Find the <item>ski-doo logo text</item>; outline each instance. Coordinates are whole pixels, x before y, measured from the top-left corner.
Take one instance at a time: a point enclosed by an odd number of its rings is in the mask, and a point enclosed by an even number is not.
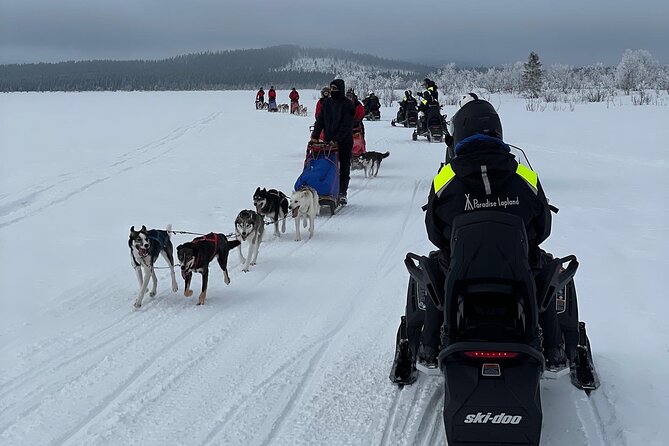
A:
[[[485,413],[478,412],[477,414],[470,414],[466,415],[464,423],[469,424],[484,424],[488,423],[497,424],[511,424],[516,425],[520,423],[523,417],[519,415],[508,415],[503,412],[497,415],[493,415],[491,412]]]
[[[515,206],[519,205],[519,198],[517,197],[514,199],[507,198],[504,200],[498,197],[496,201],[492,201],[487,198],[482,202],[477,199],[470,199],[470,194],[465,194],[465,198],[466,202],[464,208],[465,211],[469,211],[477,209],[494,208],[500,207],[502,208],[506,208],[509,206]]]

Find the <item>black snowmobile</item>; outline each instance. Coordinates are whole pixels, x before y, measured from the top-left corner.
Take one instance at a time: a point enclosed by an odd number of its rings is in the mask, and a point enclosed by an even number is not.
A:
[[[409,253],[405,261],[410,277],[408,291],[411,302],[415,302],[415,308],[408,308],[398,331],[397,348],[390,379],[400,385],[412,384],[417,377],[415,362],[423,315],[411,314],[412,310],[432,306],[443,319],[441,327],[441,346],[436,371],[445,377],[444,424],[449,445],[496,444],[540,444],[542,413],[539,382],[545,368],[539,314],[550,305],[557,305],[567,355],[570,362],[572,384],[589,392],[599,386],[584,325],[578,322],[576,295],[572,279],[579,264],[574,256],[551,260],[535,279],[529,265],[527,237],[522,219],[510,214],[491,211],[480,211],[457,216],[453,223],[450,266],[446,273],[440,266],[436,252],[427,257]]]
[[[394,126],[399,125],[403,125],[406,129],[407,127],[414,128],[417,126],[418,118],[418,112],[415,99],[414,101],[408,102],[405,107],[399,109],[396,118],[391,120],[391,125]]]
[[[418,119],[416,128],[412,135],[412,140],[416,141],[419,136],[426,137],[429,142],[442,142],[445,135],[445,122],[443,117],[441,114],[441,107],[437,102],[432,104],[428,105],[426,109]]]

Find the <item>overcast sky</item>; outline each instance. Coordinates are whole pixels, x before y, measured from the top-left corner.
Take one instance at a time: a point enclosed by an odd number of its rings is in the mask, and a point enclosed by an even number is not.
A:
[[[597,62],[616,65],[625,49],[647,49],[662,63],[669,63],[669,0],[424,0],[414,1],[382,0],[0,0],[0,63],[49,62],[94,59],[157,59],[198,51],[262,47],[281,44],[295,44],[312,47],[338,48],[403,60],[433,64],[441,64],[452,61],[462,65],[498,65],[526,59],[530,50],[536,51],[545,64],[561,63],[575,65],[586,65]]]

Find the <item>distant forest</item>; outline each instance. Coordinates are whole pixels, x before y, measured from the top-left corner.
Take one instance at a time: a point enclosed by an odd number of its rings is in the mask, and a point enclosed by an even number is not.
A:
[[[318,88],[327,84],[340,69],[342,63],[370,67],[380,74],[395,74],[407,79],[416,79],[430,71],[429,67],[340,50],[304,48],[290,45],[284,45],[269,48],[197,53],[160,60],[115,61],[109,60],[75,61],[56,63],[45,63],[0,65],[0,92],[29,91],[79,91],[198,90],[253,89],[273,85],[277,88]],[[318,66],[304,67],[296,66],[295,61],[301,59],[321,60]]]

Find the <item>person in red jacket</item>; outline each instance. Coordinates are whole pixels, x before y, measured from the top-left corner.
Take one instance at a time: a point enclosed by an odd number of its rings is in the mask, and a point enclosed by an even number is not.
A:
[[[323,104],[323,103],[326,99],[330,97],[330,89],[328,85],[321,90],[321,97],[317,102],[315,108],[315,117],[317,120],[320,115]],[[324,139],[324,131],[321,131],[319,139],[322,140]]]
[[[290,107],[290,113],[294,115],[297,111],[299,106],[299,94],[294,87],[292,89],[289,95],[289,98],[291,102]]]
[[[315,108],[315,118],[319,117],[323,102],[326,99],[330,96],[330,90],[328,85],[321,90],[321,97],[317,102]]]
[[[359,129],[364,139],[365,131],[363,121],[365,114],[365,108],[363,104],[359,100],[353,89],[352,88],[347,91],[346,96],[353,102],[355,110],[353,120],[353,128],[354,132]]]
[[[268,111],[272,112],[273,111],[275,112],[279,110],[278,109],[276,101],[276,92],[274,88],[274,86],[271,86],[269,91],[268,92],[268,103],[269,101]]]

